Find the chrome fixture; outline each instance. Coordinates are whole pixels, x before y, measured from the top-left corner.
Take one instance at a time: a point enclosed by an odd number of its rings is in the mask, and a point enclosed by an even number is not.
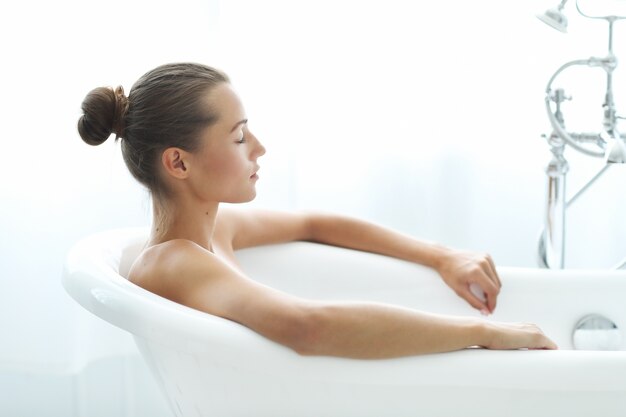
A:
[[[613,95],[613,72],[617,66],[617,59],[613,53],[613,25],[616,20],[626,19],[626,16],[591,16],[583,12],[579,6],[579,0],[576,0],[576,8],[581,15],[589,18],[607,20],[609,27],[608,53],[604,58],[593,57],[568,62],[559,67],[549,80],[545,90],[545,106],[552,130],[551,135],[542,135],[547,141],[553,156],[546,169],[548,179],[547,190],[547,209],[545,215],[545,224],[540,236],[539,247],[539,263],[541,267],[560,269],[564,268],[565,233],[566,225],[566,209],[579,197],[614,163],[626,163],[626,135],[621,135],[618,130],[618,119],[626,118],[618,116]],[[603,118],[602,129],[598,132],[573,133],[566,130],[564,117],[561,108],[563,102],[571,99],[561,87],[553,90],[552,85],[558,75],[566,69],[574,66],[596,67],[605,71],[607,76],[605,98],[603,105]],[[570,166],[563,155],[566,145],[584,154],[604,159],[606,163],[572,198],[566,200],[566,176]],[[544,15],[538,15],[539,19],[562,32],[567,32],[567,17],[562,13],[567,0],[562,0],[557,9],[549,9]],[[621,264],[616,267],[626,266],[626,259]]]
[[[565,33],[567,32],[567,28],[568,22],[567,17],[561,12],[568,0],[562,0],[558,7],[555,9],[550,9],[546,10],[544,14],[538,14],[537,17],[545,23],[558,30]]]
[[[621,350],[622,344],[622,336],[620,330],[614,322],[603,316],[596,314],[590,314],[580,319],[574,329],[572,336],[572,343],[575,350]]]

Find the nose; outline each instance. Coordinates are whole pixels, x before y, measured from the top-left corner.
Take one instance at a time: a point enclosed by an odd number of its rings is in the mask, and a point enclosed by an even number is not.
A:
[[[264,146],[259,142],[259,151],[257,155],[258,158],[266,153],[266,150]]]
[[[255,135],[254,138],[256,146],[254,147],[253,156],[255,159],[265,154],[266,153],[266,149],[265,148],[261,143]]]

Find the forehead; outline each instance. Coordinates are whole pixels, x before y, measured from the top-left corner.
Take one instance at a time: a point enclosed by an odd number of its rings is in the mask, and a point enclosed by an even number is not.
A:
[[[218,123],[230,123],[242,119],[245,115],[243,105],[239,97],[231,85],[227,83],[223,83],[212,89],[207,98],[211,107],[218,115]]]

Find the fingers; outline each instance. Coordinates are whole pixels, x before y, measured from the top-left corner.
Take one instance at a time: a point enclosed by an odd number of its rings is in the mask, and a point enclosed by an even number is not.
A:
[[[488,274],[491,277],[495,279],[495,282],[498,288],[501,288],[502,285],[498,273],[497,275],[497,270],[495,264],[493,260],[489,254],[486,254],[486,258],[488,265],[487,265],[489,269]]]
[[[485,322],[486,326],[490,329],[491,340],[488,341],[486,347],[492,349],[525,349],[538,350],[542,349],[549,350],[559,349],[556,343],[546,336],[540,328],[536,324],[528,323],[511,323]]]
[[[482,255],[469,252],[455,251],[443,268],[439,268],[439,272],[448,285],[455,290],[458,295],[463,298],[473,307],[479,310],[484,314],[492,314],[496,307],[497,299],[501,286],[501,282],[496,270],[495,265],[491,257],[487,254]],[[481,287],[472,292],[471,285]]]
[[[460,286],[457,290],[457,294],[468,302],[473,307],[481,311],[482,314],[487,315],[493,312],[496,306],[496,300],[499,293],[499,289],[487,276],[482,270],[481,272],[473,275],[470,282]]]
[[[487,310],[491,313],[495,310],[497,302],[497,297],[499,293],[499,287],[497,287],[491,281],[487,281],[482,289],[485,293],[486,297]]]
[[[536,339],[533,346],[529,347],[533,349],[558,350],[557,344],[545,335],[541,329],[535,324],[530,324],[532,330],[535,335]]]
[[[480,264],[485,276],[483,281],[481,282],[481,286],[486,295],[487,300],[487,309],[491,314],[495,310],[497,302],[497,297],[500,291],[501,286],[501,282],[498,275],[493,261],[490,255],[486,254],[484,259]]]
[[[557,344],[545,335],[541,330],[537,328],[537,332],[535,335],[535,340],[529,344],[528,348],[536,350],[558,350]]]
[[[464,298],[474,307],[482,311],[483,309],[487,313],[493,313],[496,307],[498,295],[500,291],[500,286],[488,275],[483,271],[472,278],[472,282],[468,286],[468,291],[464,293]]]
[[[470,305],[478,310],[480,310],[482,314],[487,315],[489,312],[487,304],[485,303],[486,299],[484,293],[481,298],[474,293],[482,294],[482,290],[478,284],[472,284],[464,287],[457,292],[458,295],[467,301]],[[479,288],[474,290],[471,288],[476,288],[477,287]]]
[[[559,349],[557,344],[550,339],[546,337],[543,337],[547,340],[545,342],[541,344],[541,347],[535,348],[532,349],[543,350],[557,350]]]

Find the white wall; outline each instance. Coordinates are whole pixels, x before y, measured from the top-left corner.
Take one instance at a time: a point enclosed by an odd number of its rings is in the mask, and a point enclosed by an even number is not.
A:
[[[269,149],[262,161],[259,204],[323,208],[362,216],[420,236],[491,253],[499,264],[535,266],[537,236],[543,220],[545,185],[544,168],[551,156],[541,134],[550,132],[543,104],[544,87],[552,74],[564,61],[607,53],[607,23],[581,18],[571,3],[566,10],[570,20],[570,34],[563,35],[537,20],[534,14],[557,5],[547,1],[517,2],[480,1],[474,2],[413,2],[397,0],[356,2],[344,1],[293,2],[276,0],[263,2],[229,1],[222,6],[223,52],[217,61],[230,71],[247,104],[251,125]],[[619,212],[624,193],[620,193],[623,170],[614,169],[569,212],[568,267],[604,267],[616,263],[626,251],[619,238],[625,227]],[[559,77],[553,87],[564,87],[575,99],[564,106],[568,128],[593,132],[600,127],[605,78],[600,69],[575,68]],[[568,187],[573,192],[603,163],[566,151],[572,167]],[[616,24],[615,52],[620,58],[626,51],[623,21]],[[626,71],[622,65],[615,72],[616,101],[623,100]]]
[[[0,112],[3,130],[0,170],[0,327],[5,335],[0,346],[0,376],[41,372],[59,374],[97,357],[134,351],[127,337],[108,330],[94,331],[94,321],[66,296],[59,283],[64,255],[74,241],[97,230],[148,224],[150,206],[145,193],[130,178],[112,141],[94,149],[81,142],[75,130],[80,103],[89,89],[102,85],[123,85],[127,90],[142,73],[161,63],[185,60],[203,62],[227,70],[246,105],[251,126],[269,151],[260,161],[259,199],[252,205],[282,209],[325,209],[355,215],[442,243],[491,253],[500,265],[535,266],[536,238],[542,223],[545,183],[543,171],[550,155],[540,135],[549,132],[542,102],[548,77],[565,61],[606,53],[606,24],[579,17],[569,3],[570,33],[564,36],[539,22],[533,14],[556,5],[556,1],[503,2],[494,0],[436,2],[319,0],[315,1],[187,0],[176,1],[41,1],[0,4],[0,36],[4,39]],[[615,168],[569,212],[568,267],[606,267],[626,255],[623,182],[626,172]],[[575,99],[566,105],[565,114],[569,128],[592,131],[600,127],[604,77],[599,69],[575,69],[558,80]],[[571,166],[569,189],[576,189],[600,164],[567,151]],[[622,64],[615,73],[616,101],[623,110],[626,72]],[[616,24],[615,51],[619,59],[626,57],[625,22]]]

